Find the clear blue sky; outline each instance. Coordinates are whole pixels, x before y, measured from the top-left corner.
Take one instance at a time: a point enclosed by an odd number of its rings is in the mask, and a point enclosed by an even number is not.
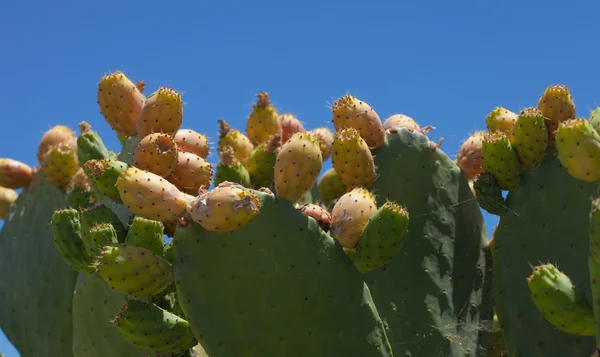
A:
[[[473,131],[485,128],[484,118],[493,107],[502,106],[515,111],[534,105],[547,85],[557,83],[570,86],[580,116],[587,116],[598,103],[600,75],[597,16],[600,4],[590,1],[394,1],[327,1],[196,1],[122,1],[108,1],[8,1],[0,5],[0,29],[3,35],[0,56],[0,108],[0,157],[11,157],[36,166],[37,142],[45,130],[59,123],[75,128],[82,119],[91,123],[111,149],[118,150],[116,137],[101,117],[96,102],[96,84],[103,74],[120,68],[133,80],[145,79],[148,94],[163,84],[185,92],[184,126],[209,134],[216,143],[217,119],[224,118],[242,130],[257,91],[267,90],[278,109],[295,113],[310,128],[330,124],[331,115],[327,105],[348,91],[371,104],[383,119],[394,113],[403,113],[416,119],[422,125],[436,126],[431,138],[445,137],[442,149],[453,158],[463,140]],[[10,357],[19,356],[6,341],[0,341],[0,351]],[[486,215],[487,230],[492,230],[496,220]]]

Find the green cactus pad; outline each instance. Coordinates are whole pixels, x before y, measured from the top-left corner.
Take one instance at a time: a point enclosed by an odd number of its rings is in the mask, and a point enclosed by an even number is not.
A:
[[[502,191],[493,175],[487,172],[485,172],[475,177],[473,181],[473,186],[476,193],[476,198],[481,208],[482,208],[491,214],[499,216],[504,216],[507,212],[506,202],[502,194]]]
[[[106,159],[104,160],[92,160],[87,162],[84,167],[84,171],[92,181],[96,190],[107,198],[118,203],[122,202],[121,201],[120,195],[115,185],[119,176],[128,169],[128,164],[118,160]]]
[[[81,221],[82,227],[81,236],[89,254],[95,257],[98,252],[98,248],[94,241],[90,235],[90,230],[94,227],[100,224],[105,223],[111,224],[116,232],[118,240],[118,242],[124,242],[126,238],[127,232],[124,226],[117,215],[109,208],[103,205],[99,205],[91,209],[81,212]]]
[[[519,185],[520,179],[520,165],[517,152],[514,147],[510,144],[508,137],[501,132],[497,132],[493,134],[487,134],[484,139],[482,145],[482,166],[484,170],[494,175],[501,189],[511,191],[515,189]]]
[[[88,123],[86,128],[79,124],[83,132],[77,138],[77,150],[79,165],[82,166],[89,160],[100,160],[109,158],[109,153],[101,138],[97,132],[92,132]]]
[[[142,217],[135,216],[127,233],[126,242],[129,244],[138,245],[147,249],[163,257],[164,241],[164,227],[163,222],[146,219]]]
[[[521,166],[527,169],[533,169],[541,163],[544,157],[547,147],[548,139],[548,135],[544,117],[542,113],[537,109],[533,108],[527,108],[520,113],[509,135],[510,143],[515,149],[518,155]]]
[[[109,223],[102,223],[92,227],[89,232],[89,247],[91,250],[90,254],[94,257],[96,257],[101,254],[105,246],[118,243],[118,238],[117,233],[114,227]]]
[[[201,342],[209,356],[229,357],[296,356],[383,356],[390,357],[391,353],[384,329],[370,294],[359,273],[334,240],[320,229],[316,220],[305,216],[286,200],[274,198],[271,194],[256,192],[262,202],[259,214],[245,226],[232,233],[210,233],[195,223],[186,228],[178,228],[173,244],[175,280],[180,302],[195,335]]]
[[[86,249],[83,241],[81,238],[81,229],[80,216],[78,211],[74,209],[66,209],[57,211],[53,214],[51,223],[52,227],[53,237],[56,247],[62,259],[74,270],[88,274],[92,273],[94,269],[92,266],[94,261]]]

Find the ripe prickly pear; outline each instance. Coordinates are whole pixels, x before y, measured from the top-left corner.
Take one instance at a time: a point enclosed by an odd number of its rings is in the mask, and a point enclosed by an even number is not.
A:
[[[13,189],[21,188],[27,185],[31,182],[33,175],[33,171],[31,167],[19,161],[7,158],[0,158],[0,186]]]
[[[93,272],[92,262],[92,258],[87,251],[81,238],[81,226],[79,213],[74,209],[65,209],[56,211],[53,215],[51,223],[54,241],[60,256],[71,268],[77,271],[89,274]]]
[[[482,148],[482,164],[483,168],[494,176],[498,183],[500,189],[511,191],[517,188],[520,182],[520,170],[518,158],[516,150],[510,144],[508,137],[502,131],[490,134],[486,134],[483,141]]]
[[[334,168],[330,168],[324,173],[320,179],[317,184],[321,198],[324,204],[328,205],[335,200],[342,196],[348,190],[346,185],[342,182],[341,178],[337,172]]]
[[[260,212],[260,203],[257,195],[250,189],[228,182],[223,182],[212,190],[200,194],[192,204],[189,212],[193,220],[204,228],[205,230],[213,232],[232,232],[244,226],[252,220]]]
[[[282,129],[281,139],[281,143],[285,143],[294,133],[299,132],[304,132],[306,131],[303,125],[293,114],[289,113],[284,113],[279,116],[280,121]]]
[[[236,159],[234,150],[230,146],[226,146],[219,152],[221,160],[216,169],[214,184],[218,185],[223,182],[227,181],[239,184],[246,187],[250,187],[250,176],[247,169]]]
[[[314,134],[319,142],[319,146],[322,154],[323,162],[330,158],[334,136],[332,132],[328,128],[324,127],[314,129],[309,132]]]
[[[274,169],[281,141],[280,140],[279,136],[272,136],[268,144],[263,144],[256,147],[252,152],[245,163],[245,167],[246,167],[250,176],[251,182],[254,188],[271,187],[274,179]]]
[[[330,231],[333,238],[337,239],[341,246],[351,249],[356,248],[364,228],[373,214],[376,212],[377,208],[375,198],[372,193],[363,188],[355,188],[338,199],[332,210],[332,223]]]
[[[40,141],[37,154],[38,161],[41,165],[44,154],[53,147],[55,147],[60,144],[65,144],[72,148],[73,150],[77,151],[77,144],[76,139],[72,130],[68,127],[60,125],[58,125],[45,132]]]
[[[501,216],[505,215],[507,211],[507,207],[503,196],[502,191],[493,175],[488,172],[483,172],[474,178],[473,185],[473,190],[474,188],[476,198],[481,208],[482,208],[491,214]]]
[[[134,217],[130,226],[127,232],[126,243],[133,245],[138,245],[147,249],[161,256],[163,255],[164,243],[164,226],[162,222],[146,219],[142,217]]]
[[[511,144],[515,149],[518,155],[521,166],[527,169],[533,169],[540,165],[544,158],[546,152],[548,136],[544,117],[539,109],[533,108],[525,108],[519,115],[509,135],[509,139]]]
[[[456,164],[462,171],[466,179],[470,180],[484,171],[482,164],[482,145],[485,132],[479,131],[473,134],[466,140],[462,144],[459,151]]]
[[[270,101],[267,92],[259,92],[256,96],[258,99],[253,107],[252,111],[247,120],[246,132],[251,142],[255,145],[259,145],[268,141],[272,135],[278,135],[281,139],[282,133],[282,126],[277,111]]]
[[[159,132],[174,136],[181,126],[183,118],[183,102],[180,93],[170,88],[162,87],[149,96],[142,109],[137,122],[138,137],[142,138],[150,134]]]
[[[52,147],[46,152],[42,158],[41,166],[43,171],[44,176],[49,183],[59,188],[65,188],[70,182],[72,178],[79,168],[76,151],[70,146],[65,143]]]
[[[519,116],[515,113],[502,107],[496,107],[490,112],[486,118],[486,124],[487,128],[490,133],[501,132],[507,135],[510,133],[518,117]]]
[[[120,135],[129,136],[135,136],[137,133],[137,121],[145,101],[145,97],[131,80],[125,76],[123,72],[118,71],[102,77],[98,85],[98,104],[102,114],[110,127]]]
[[[542,113],[545,118],[548,137],[548,146],[555,147],[555,132],[558,128],[560,123],[570,119],[576,119],[576,107],[568,87],[563,85],[549,85],[539,99],[537,107]]]
[[[0,186],[0,219],[4,219],[7,217],[10,210],[10,206],[15,202],[18,197],[18,195],[16,191],[12,189],[3,187]]]
[[[84,171],[92,181],[97,191],[115,202],[120,203],[121,201],[120,195],[115,185],[119,176],[127,170],[128,166],[125,162],[109,159],[102,160],[90,160],[84,164]]]
[[[169,176],[174,170],[178,161],[178,148],[174,140],[170,135],[162,133],[153,133],[142,138],[138,144],[133,154],[133,162],[136,167],[156,174],[163,177]]]
[[[302,214],[308,217],[311,217],[316,220],[324,231],[328,231],[330,229],[331,223],[332,218],[330,213],[324,208],[316,204],[309,203],[302,206],[298,208]]]
[[[230,146],[234,149],[236,157],[243,165],[247,159],[251,154],[254,148],[254,146],[248,137],[239,131],[235,129],[231,129],[227,122],[220,118],[219,123],[220,130],[219,131],[219,143],[218,147],[220,151],[226,146]]]
[[[319,144],[314,135],[307,133],[296,133],[284,144],[281,147],[278,153],[274,169],[274,180],[277,197],[285,199],[293,203],[297,203],[306,193],[310,191],[315,184],[322,168],[322,158]]]
[[[386,119],[383,124],[385,130],[398,130],[401,128],[406,128],[411,131],[421,131],[421,129],[417,122],[412,118],[403,114],[394,114]]]
[[[117,180],[116,187],[119,192],[122,201],[133,214],[149,219],[163,221],[176,220],[185,212],[193,197],[181,192],[176,186],[165,179],[155,174],[132,167],[129,167]]]
[[[340,177],[343,183],[349,188],[360,187],[371,188],[376,175],[376,170],[372,154],[366,142],[360,135],[358,130],[350,127],[343,128],[336,133],[332,148],[332,163],[333,167]]]
[[[580,118],[578,119],[572,119],[562,122],[556,131],[556,147],[558,154],[558,158],[569,174],[579,180],[589,182],[593,182],[600,179],[600,135],[594,129],[592,125],[585,119]]]
[[[346,128],[353,128],[357,130],[370,148],[374,149],[383,145],[385,141],[385,130],[378,114],[367,103],[356,98],[350,95],[345,95],[336,101],[332,107],[333,117],[333,123],[336,131]]]
[[[91,125],[86,122],[82,122],[79,124],[80,134],[77,140],[77,145],[78,161],[80,165],[84,165],[88,160],[100,160],[109,158],[109,152],[98,133],[92,131]]]
[[[188,152],[193,153],[205,159],[209,156],[209,144],[207,136],[190,129],[181,129],[177,131],[174,137],[175,142],[177,145],[179,151],[184,152]]]
[[[212,165],[196,154],[185,152],[179,152],[178,157],[177,164],[172,174],[167,177],[167,180],[172,183],[183,192],[194,195],[197,194],[199,189],[203,186],[207,188],[211,185],[213,172]]]

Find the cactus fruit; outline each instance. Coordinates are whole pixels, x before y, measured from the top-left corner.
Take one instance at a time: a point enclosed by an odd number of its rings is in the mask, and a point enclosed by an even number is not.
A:
[[[595,109],[590,113],[588,120],[590,123],[599,134],[600,132],[600,107],[599,107]]]
[[[83,241],[81,238],[81,226],[79,213],[74,209],[64,209],[55,212],[51,222],[54,242],[60,255],[64,262],[68,264],[73,269],[80,272],[88,274],[94,271],[92,265],[93,259],[86,249]]]
[[[317,186],[322,200],[324,204],[328,206],[334,201],[341,197],[345,193],[348,191],[347,186],[342,182],[341,178],[337,172],[333,167],[324,172],[322,176],[319,180]]]
[[[521,111],[509,135],[509,139],[511,144],[515,149],[518,155],[521,166],[527,169],[533,169],[537,167],[543,159],[546,152],[548,136],[545,121],[541,112],[535,108],[527,108]]]
[[[79,167],[76,150],[64,143],[50,148],[44,155],[41,163],[42,171],[45,177],[50,183],[59,188],[66,188]]]
[[[345,95],[336,101],[332,108],[333,118],[333,122],[336,132],[346,128],[353,128],[357,130],[370,148],[374,149],[383,145],[385,141],[385,130],[379,116],[369,104],[350,95]]]
[[[147,249],[161,256],[163,255],[164,245],[164,225],[162,222],[146,219],[142,217],[134,217],[130,226],[127,232],[126,243],[133,245],[138,245]]]
[[[293,203],[297,203],[307,193],[311,190],[316,183],[322,167],[322,157],[318,142],[312,133],[296,133],[285,143],[281,147],[278,153],[274,169],[274,180],[277,197],[285,199]]]
[[[549,85],[539,99],[537,107],[542,113],[545,118],[548,137],[548,146],[555,147],[555,132],[558,128],[560,123],[570,119],[576,119],[576,107],[570,92],[569,88],[563,85]]]
[[[162,133],[154,133],[146,136],[141,139],[136,148],[133,155],[133,165],[139,168],[156,174],[163,177],[166,177],[173,173],[178,162],[178,147],[174,140],[170,135]]]
[[[239,184],[246,187],[250,187],[250,176],[247,169],[236,159],[234,150],[230,146],[226,146],[219,152],[220,162],[217,166],[214,179],[214,185],[217,186],[221,183],[227,181]]]
[[[1,187],[0,185],[0,219],[5,219],[8,215],[11,206],[16,200],[19,194],[14,190],[9,188]]]
[[[106,121],[112,129],[120,135],[133,136],[137,135],[137,121],[145,101],[144,96],[135,85],[123,72],[118,71],[107,75],[103,76],[98,85],[98,104],[102,114]]]
[[[70,128],[62,125],[58,125],[45,132],[41,139],[38,147],[37,158],[39,163],[42,164],[43,158],[47,151],[54,147],[61,144],[65,144],[72,148],[73,150],[77,151],[77,142],[73,132]]]
[[[91,227],[88,233],[89,241],[86,247],[91,256],[95,257],[101,254],[104,247],[113,244],[117,244],[119,241],[115,228],[109,223],[102,223]]]
[[[330,158],[334,138],[334,134],[329,129],[324,127],[320,127],[312,130],[310,132],[315,135],[316,139],[318,140],[323,159],[325,161]]]
[[[259,145],[268,141],[272,135],[278,135],[281,139],[282,135],[282,126],[277,111],[270,101],[267,92],[259,92],[256,96],[258,99],[252,109],[251,113],[247,119],[246,132],[251,142],[255,145]]]
[[[366,142],[360,135],[356,129],[349,127],[338,130],[336,133],[332,148],[332,163],[333,167],[340,177],[343,183],[350,189],[357,187],[371,188],[376,175],[376,170],[372,154]]]
[[[120,195],[115,185],[120,175],[124,173],[129,167],[126,163],[118,160],[105,159],[103,160],[90,160],[84,164],[84,171],[92,181],[97,191],[111,200],[120,203],[121,201]]]
[[[493,175],[487,172],[484,172],[476,176],[473,182],[473,189],[474,189],[476,198],[480,206],[489,213],[498,216],[504,216],[507,212],[506,202],[502,194],[502,191]]]
[[[137,121],[137,133],[140,138],[146,137],[147,135],[158,132],[174,136],[181,126],[183,118],[183,102],[180,93],[170,88],[165,87],[161,87],[149,96],[144,105]]]
[[[116,187],[120,194],[121,199],[125,206],[133,213],[148,219],[163,221],[176,220],[185,212],[193,197],[181,192],[176,186],[165,179],[155,174],[132,167],[129,167],[117,180]]]
[[[109,152],[98,133],[92,131],[90,123],[82,122],[79,124],[80,134],[77,138],[77,152],[79,165],[83,166],[88,160],[100,160],[109,158]]]
[[[485,134],[482,145],[482,167],[494,176],[498,183],[499,187],[503,190],[511,191],[517,188],[520,182],[520,170],[517,152],[511,144],[507,136],[501,132],[497,132],[492,134]]]
[[[0,158],[0,186],[7,188],[14,189],[22,188],[31,182],[33,175],[33,169],[26,164],[19,161],[7,158]]]
[[[81,211],[81,237],[88,252],[90,254],[95,257],[99,253],[95,239],[99,237],[91,237],[90,232],[95,226],[106,224],[110,224],[114,230],[116,235],[116,239],[118,242],[122,242],[126,239],[127,232],[124,225],[121,222],[116,214],[111,209],[104,205],[100,205]]]
[[[565,168],[573,177],[586,182],[594,182],[600,179],[600,163],[598,160],[600,157],[600,136],[586,119],[579,119],[570,119],[561,123],[556,131],[556,147],[560,161]]]
[[[421,131],[421,129],[417,122],[412,118],[403,114],[394,114],[386,119],[383,124],[385,130],[398,130],[401,128],[406,128],[411,131]]]
[[[353,249],[358,245],[360,236],[372,215],[376,212],[377,206],[373,194],[364,188],[354,188],[349,192],[340,197],[331,211],[332,221],[330,232],[333,238],[337,239],[342,247]]]
[[[137,297],[158,294],[165,290],[173,281],[171,269],[171,264],[160,256],[149,250],[139,246],[122,243],[104,247],[104,248],[95,265],[100,276],[114,289],[119,292]]]
[[[203,193],[198,196],[192,204],[189,212],[193,220],[209,232],[232,232],[246,225],[255,217],[259,214],[260,208],[260,204],[256,195],[252,190],[243,187],[229,182],[223,182],[212,190]]]
[[[457,157],[457,165],[462,171],[466,179],[470,180],[484,171],[482,164],[482,148],[485,132],[481,131],[477,131],[464,141],[459,150]]]
[[[195,195],[202,186],[207,187],[211,185],[213,173],[213,168],[211,164],[195,154],[186,152],[179,152],[178,157],[177,164],[172,174],[167,177],[167,180],[175,185],[180,190],[185,193]]]
[[[218,147],[220,151],[226,146],[231,146],[234,150],[237,158],[240,162],[244,164],[247,159],[251,154],[254,148],[254,146],[248,137],[236,129],[232,129],[225,120],[221,119],[219,121],[219,142]]]
[[[68,188],[68,197],[69,205],[79,211],[89,208],[98,202],[93,190],[92,189],[91,181],[87,175],[84,172],[83,168],[80,167],[73,177]]]
[[[298,132],[304,132],[306,131],[303,125],[293,114],[289,113],[285,113],[278,116],[281,124],[282,130],[281,139],[281,143],[284,143],[291,138],[292,135]]]
[[[505,134],[505,135],[509,135],[519,115],[505,108],[501,107],[496,107],[488,114],[485,120],[487,128],[490,133],[501,132]]]
[[[184,152],[188,152],[193,153],[199,156],[204,159],[208,158],[210,146],[206,135],[202,134],[190,129],[181,129],[177,131],[174,137],[175,142],[177,145],[179,151]]]
[[[329,231],[331,226],[332,220],[331,214],[327,210],[320,206],[316,204],[306,204],[298,208],[302,214],[308,217],[311,217],[316,220],[324,231]]]
[[[254,188],[271,187],[274,179],[274,170],[281,141],[278,135],[276,135],[271,137],[268,143],[257,146],[252,152],[244,164],[250,176],[250,179]]]

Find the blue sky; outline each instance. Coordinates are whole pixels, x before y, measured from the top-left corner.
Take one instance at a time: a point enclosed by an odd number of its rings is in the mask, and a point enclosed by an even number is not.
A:
[[[3,34],[0,62],[0,107],[0,157],[11,157],[36,166],[37,143],[44,131],[59,123],[76,129],[82,119],[91,123],[111,149],[118,150],[116,137],[101,117],[96,102],[97,81],[103,74],[121,68],[131,79],[147,81],[146,95],[164,84],[185,92],[184,126],[206,133],[216,143],[217,121],[221,117],[242,130],[257,91],[267,91],[280,111],[294,112],[309,128],[332,124],[328,104],[348,92],[370,103],[383,119],[397,112],[409,115],[422,124],[437,127],[430,135],[433,139],[446,138],[441,148],[452,158],[467,135],[485,127],[484,116],[497,105],[516,111],[535,104],[548,84],[563,83],[570,87],[580,116],[587,116],[598,104],[597,82],[600,77],[597,18],[600,5],[591,1],[449,1],[396,2],[322,1],[280,2],[265,0],[260,2],[222,1],[218,2],[62,1],[11,1],[0,4],[0,29]],[[10,357],[19,356],[6,341],[0,339],[0,351]],[[489,231],[497,221],[486,215]]]

